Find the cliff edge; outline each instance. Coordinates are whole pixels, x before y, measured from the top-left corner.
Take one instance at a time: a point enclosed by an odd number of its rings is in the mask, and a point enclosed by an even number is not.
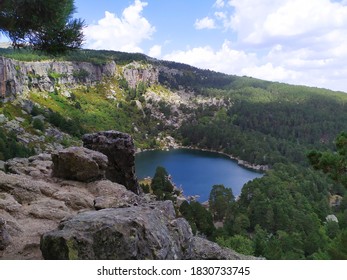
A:
[[[50,154],[42,154],[26,159],[15,158],[6,162],[7,173],[0,171],[0,259],[250,259],[254,257],[245,256],[228,249],[221,248],[216,244],[204,239],[194,236],[187,221],[177,216],[171,201],[155,201],[153,197],[136,193],[133,183],[134,177],[128,177],[129,189],[118,182],[107,180],[107,167],[110,163],[109,157],[99,152],[83,147],[72,147]],[[104,136],[118,134],[121,140],[130,137],[119,132],[108,131]],[[133,147],[128,146],[128,151],[133,152]],[[130,175],[135,166],[130,166]],[[73,167],[64,169],[61,165]],[[120,166],[126,170],[129,166]],[[115,159],[118,154],[112,154]]]

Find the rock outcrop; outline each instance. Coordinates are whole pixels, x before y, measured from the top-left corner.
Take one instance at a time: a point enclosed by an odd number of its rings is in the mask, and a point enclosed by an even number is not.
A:
[[[51,154],[41,154],[26,158],[15,158],[8,160],[5,164],[5,168],[9,173],[21,175],[28,175],[33,178],[45,178],[51,176],[52,168],[52,159]]]
[[[123,75],[126,80],[128,83],[129,87],[134,88],[136,88],[136,85],[141,82],[145,83],[147,85],[157,84],[159,79],[159,69],[150,64],[142,65],[136,61],[125,66],[123,70]]]
[[[44,234],[41,240],[41,250],[45,259],[74,259],[113,260],[136,259],[174,260],[193,259],[247,259],[247,257],[236,253],[228,249],[223,249],[214,243],[198,237],[193,236],[190,226],[185,219],[176,217],[175,211],[171,201],[156,202],[128,208],[106,209],[98,211],[91,211],[82,213],[60,223],[58,229]]]
[[[167,259],[185,259],[186,255],[190,255],[192,234],[188,223],[183,219],[175,219],[175,212],[172,204],[169,200],[165,202],[157,202],[147,205],[128,208],[108,209],[81,213],[66,221],[62,222],[57,230],[44,234],[41,243],[41,249],[45,259],[158,259],[162,260]]]
[[[6,162],[6,170],[13,173],[0,172],[0,259],[160,259],[248,259],[249,257],[238,254],[228,249],[222,249],[216,244],[193,235],[188,222],[183,218],[177,216],[172,201],[155,201],[151,195],[137,194],[130,188],[106,179],[102,180],[106,167],[110,168],[110,160],[121,170],[128,175],[120,178],[132,186],[138,186],[133,173],[135,164],[125,164],[128,156],[132,161],[134,154],[131,136],[114,131],[110,131],[85,136],[87,142],[109,153],[107,167],[107,156],[98,152],[79,147],[70,148],[52,154],[42,154],[26,159],[17,158]]]
[[[86,182],[99,180],[105,178],[106,169],[108,165],[108,160],[107,156],[99,152],[91,150],[81,147],[71,147],[69,148],[52,153],[53,169],[53,176],[65,179]]]
[[[74,87],[79,84],[83,83],[83,85],[91,85],[101,81],[103,77],[114,76],[116,72],[116,65],[114,61],[111,61],[103,65],[99,65],[86,62],[52,61],[28,62],[18,61],[0,56],[0,98],[11,100],[28,92],[35,89],[41,91],[53,91],[56,85],[67,87],[67,88]]]
[[[108,157],[108,167],[106,171],[106,178],[114,182],[124,185],[128,189],[137,194],[139,193],[139,189],[137,179],[135,173],[135,146],[132,137],[128,134],[112,130],[111,131],[107,131],[90,134],[87,134],[82,137],[83,145],[85,147],[92,150],[98,151],[104,154]]]

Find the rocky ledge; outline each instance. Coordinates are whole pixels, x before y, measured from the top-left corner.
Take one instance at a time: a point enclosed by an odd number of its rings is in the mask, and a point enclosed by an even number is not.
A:
[[[111,163],[105,154],[80,147],[74,147],[52,154],[44,154],[25,159],[13,159],[5,163],[7,172],[0,171],[0,259],[249,259],[254,257],[243,256],[231,250],[221,248],[216,244],[202,238],[194,236],[187,221],[177,216],[171,201],[155,201],[153,196],[138,194],[117,182],[113,182],[107,179],[107,166]],[[129,137],[118,132],[109,132],[102,135],[119,135],[122,143]]]

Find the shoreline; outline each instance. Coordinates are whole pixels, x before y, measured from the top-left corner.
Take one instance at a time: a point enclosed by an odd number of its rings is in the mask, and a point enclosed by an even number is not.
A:
[[[219,154],[227,157],[234,161],[236,161],[238,165],[261,173],[268,171],[270,169],[268,165],[258,165],[252,164],[239,158],[229,154],[223,152],[210,149],[205,149],[192,146],[182,146],[178,145],[176,146],[167,147],[161,148],[145,149],[138,151],[136,151],[135,154],[148,151],[153,151],[157,150],[160,151],[164,151],[182,149],[186,149],[202,151],[209,152],[217,153]]]

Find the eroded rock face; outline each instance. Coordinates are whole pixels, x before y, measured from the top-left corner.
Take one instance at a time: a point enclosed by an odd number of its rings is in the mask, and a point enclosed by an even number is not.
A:
[[[88,186],[88,190],[95,196],[94,203],[94,209],[99,210],[109,208],[121,208],[130,207],[134,205],[138,205],[143,201],[140,197],[134,193],[129,191],[122,185],[106,180],[102,180],[89,185]]]
[[[129,208],[107,209],[82,213],[60,224],[58,230],[44,234],[41,241],[41,249],[45,259],[161,259],[183,259],[184,255],[182,247],[189,251],[189,243],[192,236],[188,223],[184,220],[179,223],[173,223],[174,219],[174,209],[171,202],[157,202],[150,205],[133,207]],[[181,236],[175,232],[185,232],[187,236]],[[160,209],[165,208],[167,212]]]
[[[89,149],[101,152],[108,157],[108,166],[106,172],[106,178],[114,182],[124,185],[128,189],[132,191],[136,194],[139,194],[139,189],[137,179],[135,173],[135,146],[132,137],[128,134],[112,130],[89,134],[87,134],[82,137],[83,142],[83,146]]]
[[[87,211],[112,207],[131,207],[145,203],[144,199],[127,190],[125,187],[113,182],[106,180],[86,183],[68,180],[70,181],[48,177],[37,178],[22,174],[6,174],[0,170],[0,259],[42,259],[42,254],[39,247],[41,235],[56,228],[60,221],[72,217],[81,211]],[[21,170],[25,170],[23,165]]]
[[[72,147],[53,153],[52,152],[53,170],[53,176],[65,179],[71,180],[75,180],[85,182],[93,181],[105,178],[105,174],[108,163],[107,156],[99,152],[91,150],[81,147]]]
[[[187,220],[176,216],[172,201],[156,201],[150,196],[136,194],[137,190],[137,182],[134,172],[134,146],[130,136],[116,131],[108,131],[84,136],[85,143],[109,155],[108,156],[96,151],[80,147],[73,147],[51,154],[43,154],[26,159],[14,159],[6,162],[6,169],[13,174],[0,171],[0,259],[160,259],[249,259],[250,257],[238,254],[228,249],[222,249],[216,244],[193,235]],[[126,186],[104,179],[106,170],[112,173],[108,176],[123,182]]]
[[[247,260],[258,259],[252,256],[247,256],[237,253],[234,251],[226,248],[222,248],[217,244],[215,243],[200,237],[194,236],[192,243],[192,249],[193,253],[190,259],[195,260]]]
[[[8,160],[5,164],[5,169],[9,172],[14,174],[23,175],[28,175],[34,178],[43,178],[51,176],[52,168],[52,161],[51,154],[40,154],[27,158],[15,158]]]
[[[48,91],[48,92],[53,91],[56,85],[62,86],[70,88],[82,83],[85,85],[91,85],[101,81],[103,77],[111,77],[115,75],[116,71],[116,65],[114,61],[112,61],[103,65],[98,65],[86,62],[64,62],[54,61],[26,62],[18,61],[0,56],[0,99],[7,99],[11,100],[28,92],[31,90]]]
[[[185,219],[176,217],[175,211],[171,201],[155,202],[127,208],[107,209],[82,213],[60,223],[58,229],[47,233],[42,236],[40,247],[44,258],[56,260],[69,259],[96,260],[127,260],[136,259],[175,260],[179,259],[200,260],[209,259],[213,260],[232,259],[254,259],[253,257],[245,256],[228,249],[224,249],[210,241],[194,236],[188,223]]]

